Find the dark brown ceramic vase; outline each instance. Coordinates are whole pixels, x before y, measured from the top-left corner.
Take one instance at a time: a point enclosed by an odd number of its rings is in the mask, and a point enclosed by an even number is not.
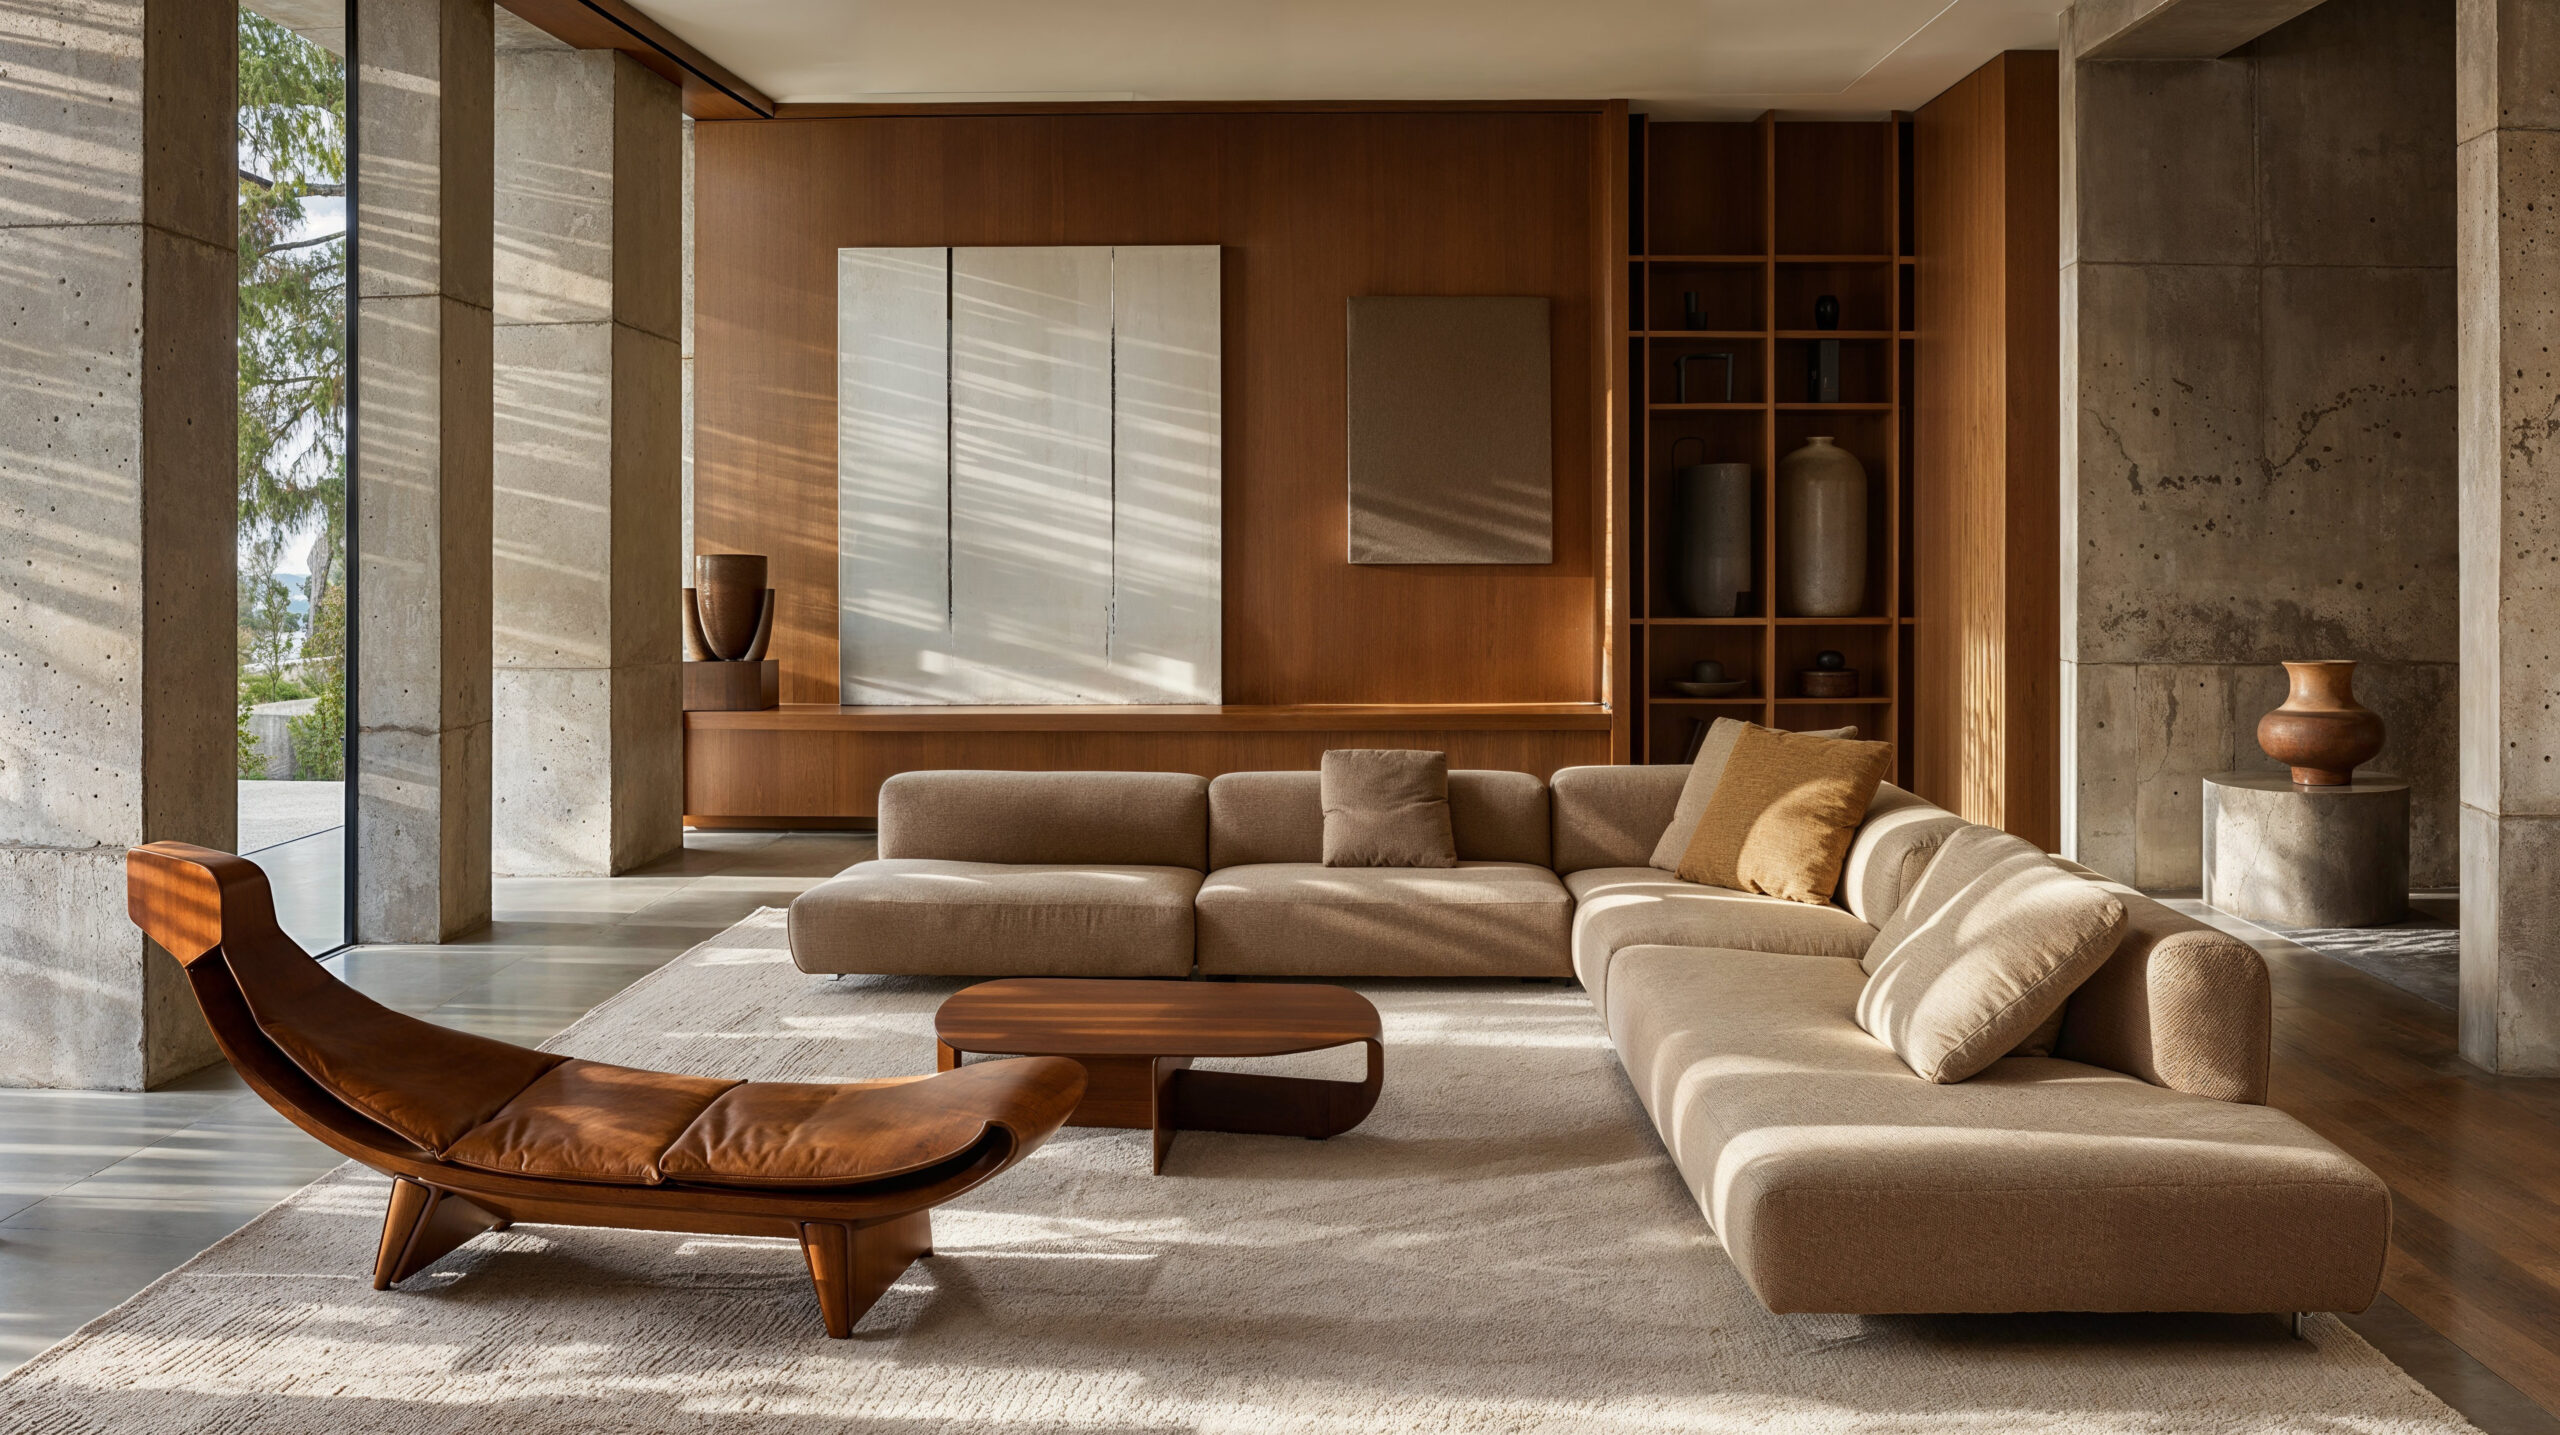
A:
[[[2290,681],[2286,703],[2262,716],[2257,729],[2258,742],[2267,756],[2290,767],[2293,782],[2307,786],[2335,786],[2350,783],[2354,768],[2372,759],[2383,747],[2385,732],[2382,718],[2356,701],[2352,692],[2353,661],[2328,660],[2284,663]]]
[[[763,554],[703,554],[696,557],[696,604],[706,646],[714,659],[734,661],[746,658],[755,640],[764,605],[767,583],[767,559]]]

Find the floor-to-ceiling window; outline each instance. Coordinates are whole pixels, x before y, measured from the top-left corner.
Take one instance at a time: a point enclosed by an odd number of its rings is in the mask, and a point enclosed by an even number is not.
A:
[[[345,783],[349,668],[347,646],[351,569],[348,560],[349,291],[347,65],[333,49],[347,30],[298,31],[245,7],[239,11],[238,676],[239,849],[270,875],[282,924],[307,950],[322,952],[348,941],[346,902],[351,846]]]

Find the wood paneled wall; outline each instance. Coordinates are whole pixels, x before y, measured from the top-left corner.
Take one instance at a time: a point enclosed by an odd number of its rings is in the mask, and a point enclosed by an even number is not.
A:
[[[1916,791],[1976,821],[2000,826],[2054,850],[2060,842],[2059,689],[2058,223],[2057,76],[2053,52],[2013,51],[2000,55],[1916,113],[1914,128],[1918,343],[1913,550],[1916,626],[1912,779]]]
[[[1603,703],[1614,286],[1622,281],[1624,105],[1459,108],[1103,107],[1000,114],[898,113],[699,124],[696,133],[696,548],[770,554],[785,704],[837,701],[835,250],[847,246],[1193,244],[1223,245],[1225,356],[1225,701],[1229,704]],[[1361,294],[1538,295],[1552,301],[1555,562],[1533,566],[1355,568],[1346,561],[1345,300]]]

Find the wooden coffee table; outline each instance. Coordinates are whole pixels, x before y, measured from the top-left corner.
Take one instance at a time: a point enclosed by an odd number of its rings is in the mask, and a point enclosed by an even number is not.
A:
[[[1356,1127],[1372,1110],[1383,1082],[1382,1028],[1375,1008],[1356,992],[1328,985],[1101,979],[1005,979],[968,987],[945,1001],[936,1014],[937,1070],[956,1068],[964,1053],[1071,1056],[1086,1068],[1088,1088],[1066,1125],[1152,1130],[1154,1171],[1160,1174],[1175,1132],[1183,1129],[1325,1138]],[[1366,1078],[1358,1082],[1188,1069],[1195,1058],[1277,1056],[1354,1043],[1366,1045]]]

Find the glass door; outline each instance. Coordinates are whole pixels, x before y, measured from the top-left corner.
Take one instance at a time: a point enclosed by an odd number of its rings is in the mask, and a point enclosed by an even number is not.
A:
[[[351,587],[349,485],[350,308],[348,67],[342,52],[352,24],[296,29],[242,7],[239,20],[238,647],[238,849],[267,871],[282,925],[308,951],[322,954],[349,941],[350,799],[347,783]]]

